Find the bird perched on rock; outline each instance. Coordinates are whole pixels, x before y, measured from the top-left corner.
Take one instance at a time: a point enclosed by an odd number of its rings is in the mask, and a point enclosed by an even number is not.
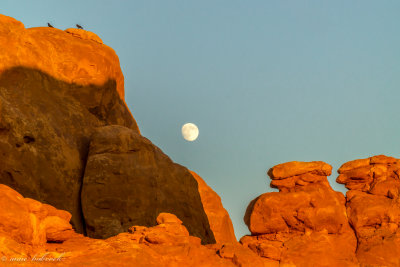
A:
[[[79,29],[83,29],[83,27],[81,25],[77,24],[76,23],[76,27]]]
[[[49,23],[47,23],[48,27],[55,28]]]

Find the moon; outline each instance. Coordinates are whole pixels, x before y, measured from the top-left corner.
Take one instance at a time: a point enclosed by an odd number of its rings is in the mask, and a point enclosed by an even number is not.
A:
[[[199,134],[199,130],[197,126],[195,124],[191,123],[187,123],[182,126],[182,130],[181,130],[183,138],[188,141],[192,141],[196,140]]]

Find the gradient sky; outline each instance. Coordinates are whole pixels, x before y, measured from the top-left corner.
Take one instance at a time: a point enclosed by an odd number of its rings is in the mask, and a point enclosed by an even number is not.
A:
[[[221,196],[223,204],[230,214],[238,238],[249,232],[242,218],[248,203],[260,194],[271,191],[266,170],[277,164],[294,160],[304,161],[321,160],[333,165],[334,172],[329,179],[334,189],[345,192],[344,187],[335,183],[337,169],[344,162],[377,154],[400,157],[400,1],[369,1],[365,0],[343,1],[273,1],[203,0],[199,1],[181,0],[138,1],[128,0],[56,0],[1,0],[0,13],[16,18],[29,27],[45,26],[48,22],[61,29],[72,27],[77,23],[98,34],[106,44],[114,48],[119,57],[124,75],[126,100],[143,134],[159,147],[175,161],[195,171]],[[196,123],[201,131],[196,142],[185,142],[180,133],[181,126],[187,122]]]

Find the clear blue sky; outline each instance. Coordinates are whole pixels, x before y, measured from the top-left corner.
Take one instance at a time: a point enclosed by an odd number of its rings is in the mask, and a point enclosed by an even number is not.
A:
[[[266,170],[279,163],[295,160],[305,161],[322,160],[334,166],[334,172],[329,180],[335,189],[345,192],[342,186],[335,184],[337,168],[346,161],[378,154],[400,157],[400,1],[269,1],[205,0],[199,1],[145,0],[141,1],[123,0],[104,1],[48,0],[1,0],[0,13],[11,16],[23,22],[26,27],[37,27],[50,22],[56,27],[64,29],[79,23],[100,36],[106,44],[114,48],[119,56],[125,79],[126,100],[143,133],[175,161],[199,173],[220,196],[233,221],[238,239],[248,231],[242,220],[248,203],[260,194],[270,191]],[[200,134],[196,142],[187,142],[181,137],[180,128],[186,121],[199,125]]]

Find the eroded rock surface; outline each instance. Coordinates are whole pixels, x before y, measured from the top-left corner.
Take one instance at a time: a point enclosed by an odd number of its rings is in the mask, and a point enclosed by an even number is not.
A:
[[[169,157],[147,139],[131,129],[121,126],[106,126],[98,128],[92,137],[82,188],[82,205],[88,236],[98,238],[106,238],[128,230],[133,225],[154,226],[159,213],[166,212],[176,214],[188,229],[190,234],[201,238],[204,243],[214,243],[215,241],[213,233],[210,228],[199,194],[197,182],[186,167],[173,163]]]
[[[285,266],[357,266],[357,260],[355,254],[357,243],[356,237],[347,220],[345,205],[345,199],[342,193],[333,191],[327,180],[327,176],[331,174],[331,166],[323,162],[290,162],[274,166],[268,173],[272,179],[271,186],[278,188],[280,192],[265,193],[251,202],[246,212],[245,221],[252,235],[243,237],[240,242],[254,251],[260,256]]]
[[[399,196],[400,184],[399,174],[400,166],[400,160],[390,157],[380,155],[365,159],[355,160],[343,164],[339,170],[338,183],[343,183],[349,190],[346,195],[347,199],[346,207],[349,221],[356,233],[358,241],[357,256],[360,263],[369,266],[400,266],[400,200]]]
[[[19,193],[4,185],[0,185],[0,257],[3,264],[18,264],[18,266],[47,266],[52,263],[61,266],[164,266],[170,267],[181,266],[228,266],[259,267],[270,266],[269,261],[258,256],[249,249],[244,247],[238,243],[227,243],[202,246],[200,238],[191,236],[181,220],[173,214],[161,213],[156,218],[157,224],[153,227],[135,226],[129,227],[128,231],[104,240],[85,237],[72,231],[72,227],[68,222],[71,215],[67,212],[56,209],[48,205],[22,197]]]
[[[13,257],[26,257],[33,254],[36,249],[41,250],[47,242],[62,242],[76,235],[69,222],[71,214],[62,210],[58,210],[51,206],[29,198],[25,198],[17,192],[6,185],[0,184],[0,256]]]

